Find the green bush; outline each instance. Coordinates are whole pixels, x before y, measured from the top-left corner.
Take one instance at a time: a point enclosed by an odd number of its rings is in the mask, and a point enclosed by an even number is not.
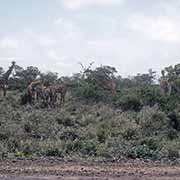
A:
[[[156,106],[152,107],[145,107],[141,110],[139,114],[138,113],[139,124],[141,127],[141,132],[144,137],[147,136],[151,136],[158,135],[167,134],[168,126],[168,120],[167,116],[164,112],[160,111],[158,107]]]
[[[45,149],[42,153],[41,151],[41,155],[48,156],[54,157],[52,156],[57,157],[63,157],[63,151],[60,149],[54,148],[50,148],[46,150]]]
[[[123,157],[140,158],[156,160],[162,158],[174,160],[179,157],[179,141],[180,133],[178,127],[170,114],[175,113],[176,120],[179,122],[179,109],[178,105],[172,112],[165,111],[157,104],[153,106],[144,106],[137,110],[134,105],[131,110],[125,111],[121,111],[121,109],[115,108],[110,105],[102,102],[91,104],[85,104],[79,101],[69,99],[63,109],[52,109],[54,110],[36,108],[36,106],[22,106],[18,103],[18,99],[16,93],[12,93],[8,98],[0,102],[0,157],[8,157],[8,154],[13,154],[18,157],[43,156],[49,156],[66,157],[77,156],[86,158],[91,157],[91,158],[118,159]],[[126,97],[129,93],[130,97],[134,97],[133,93],[127,92],[119,99]]]
[[[146,138],[142,140],[141,141],[141,145],[145,145],[150,149],[155,151],[160,148],[160,143],[158,143],[162,140],[160,138],[154,137],[150,137]]]
[[[98,156],[108,158],[112,157],[111,156],[111,155],[108,148],[107,144],[98,144],[96,150],[96,156]]]
[[[89,103],[100,102],[105,102],[110,101],[108,100],[112,98],[111,97],[109,93],[110,92],[107,92],[95,82],[93,81],[81,80],[81,81],[76,87],[72,93],[74,97],[78,98],[78,99]]]
[[[161,152],[164,157],[171,160],[175,160],[179,158],[180,158],[180,146],[179,139],[177,139],[172,141],[164,140],[165,141],[161,142],[162,146]]]
[[[129,110],[135,111],[137,112],[141,110],[142,106],[142,103],[141,103],[139,98],[135,95],[127,94],[129,95],[121,95],[120,93],[119,97],[116,97],[115,101],[115,105],[116,107],[120,107],[123,111],[131,111]]]
[[[81,153],[82,155],[95,156],[96,154],[97,143],[93,140],[79,140],[81,141],[76,141],[75,145],[75,149]]]
[[[160,159],[160,154],[159,150],[155,150],[150,148],[150,147],[145,144],[141,145],[138,145],[134,147],[130,150],[129,155],[130,157],[139,158],[148,159],[155,160]]]

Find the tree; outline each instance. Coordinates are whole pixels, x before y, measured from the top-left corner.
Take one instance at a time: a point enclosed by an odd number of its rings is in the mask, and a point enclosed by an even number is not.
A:
[[[89,101],[106,101],[116,93],[116,82],[115,73],[117,72],[115,68],[114,67],[106,66],[102,66],[98,67],[93,70],[91,67],[91,64],[88,68],[84,68],[84,67],[82,64],[83,71],[81,74],[77,74],[71,79],[74,79],[76,81],[77,87],[74,92],[76,96]]]
[[[12,79],[11,77],[11,88],[16,89],[22,90],[27,88],[27,87],[31,82],[35,80],[39,77],[40,73],[39,69],[36,67],[30,66],[25,69],[21,68],[23,67],[17,66],[16,67],[16,73],[13,77]]]
[[[132,78],[132,81],[137,85],[149,85],[153,84],[156,76],[156,72],[151,69],[147,72],[149,73],[143,74],[138,74]]]
[[[55,82],[58,78],[58,73],[50,72],[50,71],[46,73],[41,73],[40,75],[40,79],[41,79],[43,84],[46,86],[52,85],[54,82],[55,84]]]

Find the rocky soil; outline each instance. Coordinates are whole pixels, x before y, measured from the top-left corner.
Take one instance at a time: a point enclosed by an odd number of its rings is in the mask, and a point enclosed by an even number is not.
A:
[[[66,160],[52,158],[52,159],[45,159],[41,159],[25,160],[6,160],[0,161],[0,180],[61,180],[180,180],[180,165],[163,165],[159,163],[146,162],[138,161],[139,160],[133,161],[128,161],[115,163],[95,162],[71,160],[64,161]]]

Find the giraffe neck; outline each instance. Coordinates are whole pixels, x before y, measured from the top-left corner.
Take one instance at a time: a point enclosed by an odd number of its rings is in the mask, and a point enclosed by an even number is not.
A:
[[[13,70],[14,66],[14,65],[13,63],[9,69],[8,69],[6,73],[4,73],[3,78],[4,81],[8,81],[9,77],[11,74]]]

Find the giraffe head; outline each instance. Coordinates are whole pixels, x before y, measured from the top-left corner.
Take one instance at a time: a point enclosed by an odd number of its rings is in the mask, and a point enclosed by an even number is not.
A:
[[[15,61],[12,61],[12,62],[13,67],[16,63]]]

